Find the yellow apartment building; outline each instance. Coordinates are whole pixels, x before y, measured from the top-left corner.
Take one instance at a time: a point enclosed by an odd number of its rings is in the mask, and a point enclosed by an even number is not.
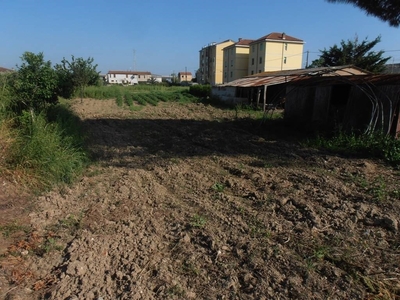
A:
[[[219,43],[211,43],[200,50],[199,57],[200,64],[199,65],[199,69],[197,73],[197,79],[198,83],[202,84],[206,84],[217,85],[223,83],[223,49],[235,43],[234,41],[230,40],[226,40]]]
[[[223,59],[224,63],[223,78],[223,83],[225,83],[247,76],[248,74],[249,48],[250,50],[249,44],[254,41],[250,39],[242,39],[240,37],[238,42],[224,48],[223,51]]]
[[[302,65],[303,51],[304,41],[300,39],[287,35],[284,33],[278,33],[274,32],[253,41],[249,44],[250,50],[248,64],[248,75],[251,75],[263,72],[270,71],[301,69]]]

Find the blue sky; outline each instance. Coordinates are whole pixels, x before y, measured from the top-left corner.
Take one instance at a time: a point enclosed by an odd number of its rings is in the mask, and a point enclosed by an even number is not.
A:
[[[254,0],[250,1],[236,0],[205,0],[201,1],[185,0],[122,0],[118,1],[92,0],[0,0],[0,36],[2,43],[0,50],[0,67],[13,68],[21,63],[20,56],[26,51],[37,53],[43,52],[46,60],[50,60],[54,64],[59,63],[63,58],[70,59],[72,55],[85,58],[93,57],[98,66],[98,71],[105,73],[110,70],[128,70],[149,71],[154,74],[165,75],[186,70],[194,73],[199,64],[199,49],[210,43],[231,39],[236,41],[240,38],[256,39],[272,32],[282,32],[305,41],[304,52],[309,51],[309,62],[317,58],[320,50],[339,44],[341,40],[353,39],[356,35],[362,40],[366,38],[371,41],[381,34],[381,42],[373,49],[387,51],[385,55],[393,57],[389,63],[400,63],[400,28],[394,28],[374,17],[368,16],[358,8],[348,4],[333,4],[323,0]],[[304,53],[303,66],[307,60]]]

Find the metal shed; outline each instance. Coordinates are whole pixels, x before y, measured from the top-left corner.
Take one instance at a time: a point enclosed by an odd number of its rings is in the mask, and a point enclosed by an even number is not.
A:
[[[323,67],[317,68],[276,71],[265,72],[249,76],[224,84],[216,86],[212,88],[212,95],[220,98],[221,100],[232,103],[243,103],[254,104],[258,106],[262,103],[264,109],[270,106],[276,105],[284,101],[286,90],[286,85],[293,80],[300,80],[306,78],[333,76],[345,76],[369,74],[370,73],[354,66],[339,66],[337,67]]]
[[[290,82],[286,87],[285,120],[295,122],[300,125],[311,126],[330,130],[340,128],[346,130],[355,130],[367,133],[378,130],[399,138],[400,130],[399,108],[400,104],[400,74],[390,74],[374,75],[364,75],[342,76],[329,77],[299,78]]]

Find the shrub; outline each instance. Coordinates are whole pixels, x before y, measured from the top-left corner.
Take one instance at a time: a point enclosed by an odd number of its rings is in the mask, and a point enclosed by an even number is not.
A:
[[[56,72],[52,69],[50,61],[45,62],[43,53],[36,54],[29,52],[25,52],[21,58],[23,62],[18,68],[15,80],[13,82],[13,100],[12,107],[13,111],[19,114],[24,110],[32,110],[37,113],[44,109],[49,104],[56,103],[58,100],[57,96],[58,82]]]
[[[202,97],[206,98],[207,97],[211,97],[211,85],[191,85],[189,89],[190,94],[191,94],[198,97]]]

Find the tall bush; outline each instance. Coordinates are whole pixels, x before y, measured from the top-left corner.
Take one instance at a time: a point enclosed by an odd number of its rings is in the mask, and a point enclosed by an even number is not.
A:
[[[22,64],[18,68],[14,82],[13,80],[12,110],[20,114],[23,110],[29,110],[37,113],[44,109],[49,104],[56,103],[58,100],[57,93],[58,83],[56,74],[49,61],[45,61],[43,53],[35,54],[30,52],[26,52],[21,56]]]
[[[199,97],[205,97],[203,98],[210,97],[211,95],[211,85],[192,85],[191,87],[190,85],[189,92],[193,95]]]

